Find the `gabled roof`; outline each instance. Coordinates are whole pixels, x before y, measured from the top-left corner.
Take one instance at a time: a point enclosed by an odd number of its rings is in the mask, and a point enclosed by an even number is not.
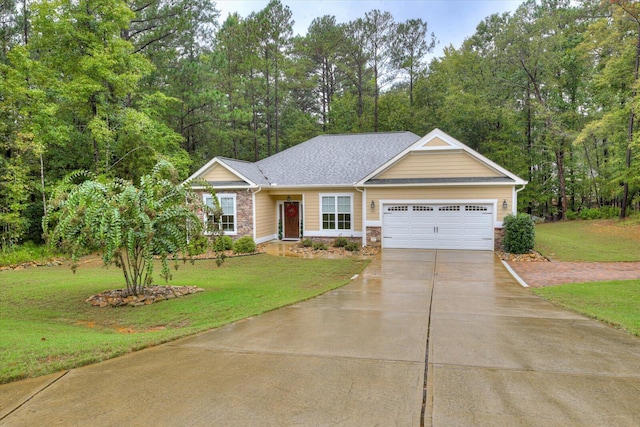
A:
[[[436,128],[428,134],[400,152],[386,162],[375,169],[357,183],[358,186],[375,185],[404,184],[445,184],[468,183],[478,184],[481,183],[513,183],[517,185],[525,185],[527,182],[482,155],[439,129]],[[414,180],[411,182],[396,182],[399,180],[391,180],[377,179],[376,177],[396,163],[412,152],[457,152],[463,151],[481,163],[499,173],[503,177],[499,178],[494,177],[454,178],[432,180],[430,179]]]
[[[266,181],[259,171],[254,163],[220,157],[215,157],[190,176],[186,181],[196,180],[201,178],[208,172],[218,166],[222,167],[238,178],[236,181],[225,181],[209,182],[210,185],[221,187],[255,187],[259,185],[265,185]]]
[[[215,186],[264,187],[312,187],[386,185],[448,184],[465,183],[473,184],[490,183],[498,184],[513,183],[521,186],[527,183],[523,180],[440,130],[436,129],[422,138],[410,132],[367,133],[361,134],[321,135],[283,151],[254,163],[222,157],[214,158],[192,175],[189,180],[201,177],[219,165],[238,177],[238,181],[210,182]],[[478,161],[496,172],[497,177],[450,178],[418,178],[399,180],[380,179],[376,177],[412,152],[428,152],[458,152],[463,151]]]

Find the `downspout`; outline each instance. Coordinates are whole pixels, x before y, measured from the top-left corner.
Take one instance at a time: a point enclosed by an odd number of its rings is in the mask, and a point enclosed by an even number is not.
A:
[[[255,195],[261,191],[263,187],[259,187],[258,186],[257,191],[252,191],[252,189],[250,188],[246,190],[252,193],[252,227],[253,237],[254,243],[257,239],[257,234],[256,213],[256,197]]]
[[[354,183],[354,188],[358,191],[362,193],[362,220],[362,247],[363,247],[367,246],[366,237],[366,188],[361,190],[357,187],[356,183]]]
[[[512,210],[513,215],[517,215],[517,194],[525,188],[528,182],[524,184],[520,184],[523,186],[521,188],[517,189],[515,189],[513,199],[513,206]]]

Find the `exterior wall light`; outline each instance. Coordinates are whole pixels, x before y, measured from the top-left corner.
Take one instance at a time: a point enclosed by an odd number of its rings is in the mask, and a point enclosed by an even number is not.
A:
[[[506,200],[506,199],[504,200],[502,205],[503,209],[507,209],[508,208],[508,204]]]
[[[286,199],[287,203],[290,203],[291,201],[291,197],[288,195]]]
[[[372,200],[370,206],[372,211],[373,210],[375,209],[375,202]]]

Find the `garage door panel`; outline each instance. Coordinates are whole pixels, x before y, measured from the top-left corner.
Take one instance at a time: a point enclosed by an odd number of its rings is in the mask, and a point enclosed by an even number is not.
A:
[[[461,249],[493,250],[493,205],[459,204],[407,204],[383,205],[383,247],[388,248]]]

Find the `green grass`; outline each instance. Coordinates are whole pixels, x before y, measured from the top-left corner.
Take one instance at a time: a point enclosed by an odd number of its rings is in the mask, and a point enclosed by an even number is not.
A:
[[[552,302],[563,306],[580,313],[594,318],[627,331],[640,337],[640,280],[628,280],[626,281],[613,281],[570,284],[532,289],[533,292]]]
[[[176,286],[195,285],[205,288],[205,292],[142,307],[96,308],[84,302],[88,296],[110,289],[121,289],[124,285],[121,271],[113,267],[104,269],[98,259],[80,265],[75,275],[68,266],[32,268],[20,271],[4,271],[0,275],[0,383],[37,376],[96,362],[222,325],[313,297],[347,283],[353,275],[362,271],[368,261],[348,258],[342,259],[312,259],[277,257],[263,255],[227,259],[221,267],[216,267],[214,261],[203,260],[181,266],[169,283]],[[165,283],[159,279],[155,283]]]
[[[38,245],[28,242],[23,244],[6,247],[0,249],[0,266],[5,266],[16,265],[33,261],[46,261],[54,258],[59,255],[53,252],[50,248],[45,245]]]
[[[567,221],[552,223],[540,224],[536,226],[536,239],[535,250],[554,261],[599,262],[630,261],[640,261],[640,220],[636,218],[623,222],[612,220]]]

